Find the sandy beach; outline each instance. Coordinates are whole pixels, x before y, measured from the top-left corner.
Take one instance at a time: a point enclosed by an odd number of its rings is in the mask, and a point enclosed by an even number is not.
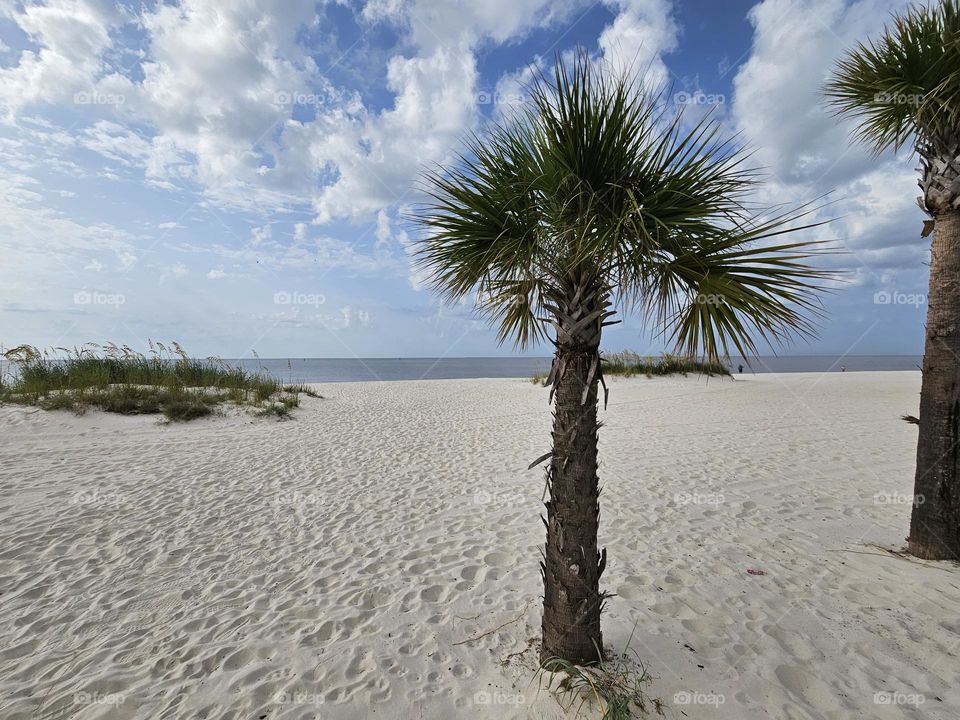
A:
[[[540,632],[541,470],[525,467],[550,448],[548,391],[527,381],[497,379],[322,385],[285,423],[236,414],[164,426],[153,417],[0,408],[0,718],[275,719],[309,718],[574,718],[538,683],[536,643]],[[610,557],[602,586],[614,593],[602,620],[608,650],[635,652],[653,677],[648,688],[670,718],[754,719],[953,718],[960,716],[960,568],[899,557],[909,521],[918,428],[899,419],[918,410],[919,371],[613,380],[600,443],[601,541]]]

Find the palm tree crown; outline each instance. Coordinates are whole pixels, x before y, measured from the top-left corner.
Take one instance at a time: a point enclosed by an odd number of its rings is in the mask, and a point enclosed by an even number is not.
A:
[[[582,54],[570,68],[558,62],[552,83],[542,74],[529,89],[530,102],[482,136],[472,135],[454,167],[426,175],[430,202],[416,219],[427,231],[417,250],[418,260],[439,291],[456,300],[478,291],[478,304],[499,327],[501,341],[510,337],[522,346],[543,338],[560,294],[571,271],[611,293],[622,308],[642,307],[687,352],[717,357],[733,348],[745,356],[756,353],[755,337],[780,342],[791,332],[809,333],[814,329],[802,311],[816,311],[816,281],[828,275],[804,263],[817,242],[763,243],[777,236],[813,226],[802,222],[812,208],[773,212],[748,204],[759,177],[745,165],[746,153],[730,141],[718,139],[720,125],[708,119],[685,131],[680,114],[672,115],[658,96],[636,88],[628,75],[594,69]]]
[[[878,40],[861,43],[838,62],[834,74],[826,86],[826,93],[837,113],[851,115],[859,120],[857,135],[877,152],[914,142],[924,164],[923,207],[933,215],[960,209],[960,53],[960,0],[943,0],[934,6],[915,7],[905,14],[897,15]]]

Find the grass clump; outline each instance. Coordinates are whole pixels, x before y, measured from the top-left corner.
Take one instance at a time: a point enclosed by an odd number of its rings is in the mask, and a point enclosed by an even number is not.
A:
[[[638,716],[634,713],[646,715],[651,708],[656,714],[664,716],[663,701],[658,698],[650,698],[643,689],[652,679],[638,657],[630,657],[626,653],[616,658],[614,662],[603,662],[588,666],[577,666],[561,658],[551,658],[542,664],[541,672],[561,673],[565,675],[556,688],[559,693],[570,698],[566,712],[578,701],[577,716],[585,703],[593,701],[602,713],[601,720],[627,720]]]
[[[604,376],[620,376],[629,377],[640,375],[648,377],[678,374],[685,375],[690,374],[731,376],[730,370],[724,363],[665,353],[659,357],[643,356],[631,351],[604,354],[601,359]],[[530,379],[535,384],[542,384],[547,378],[547,373],[538,373]]]
[[[633,376],[642,374],[648,377],[676,374],[686,375],[690,373],[712,375],[730,375],[730,370],[724,363],[666,353],[659,357],[643,356],[631,351],[623,351],[618,353],[612,353],[603,357],[603,370],[605,375]]]
[[[179,399],[167,403],[163,408],[163,414],[170,422],[184,422],[209,415],[213,412],[210,404],[201,399]]]
[[[282,402],[276,402],[264,406],[254,412],[255,416],[260,417],[275,417],[279,420],[285,420],[290,418],[290,407]]]
[[[298,394],[296,395],[302,394],[315,399],[321,399],[324,397],[316,392],[308,385],[301,383],[296,384],[287,384],[282,386],[283,392],[287,393]]]
[[[300,392],[316,398],[320,395],[302,385],[284,385],[268,374],[230,366],[219,358],[198,359],[189,357],[177,343],[168,346],[150,341],[149,355],[137,353],[127,346],[87,344],[78,349],[54,348],[42,351],[32,346],[23,345],[4,352],[1,356],[11,364],[6,371],[0,366],[0,402],[32,405],[48,410],[70,409],[81,415],[89,407],[120,414],[162,414],[170,421],[187,421],[212,414],[218,405],[225,402],[268,410],[278,404],[288,416],[289,410],[300,405]]]

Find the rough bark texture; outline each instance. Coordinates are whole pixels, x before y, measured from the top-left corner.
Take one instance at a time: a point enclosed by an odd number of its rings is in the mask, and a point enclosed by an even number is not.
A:
[[[911,519],[909,550],[915,556],[928,559],[960,559],[960,212],[953,211],[935,216],[932,246],[921,398],[914,506]]]
[[[919,184],[923,194],[919,201],[920,207],[935,217],[960,211],[960,137],[953,135],[944,136],[931,134],[924,142],[919,143],[917,150],[921,159],[921,179]]]
[[[549,310],[554,313],[557,336],[554,363],[549,381],[553,382],[556,399],[553,428],[553,451],[548,471],[549,500],[545,502],[547,537],[542,568],[544,584],[543,640],[541,662],[557,656],[579,665],[602,660],[601,611],[605,596],[598,588],[607,555],[598,551],[599,497],[597,450],[597,394],[601,373],[599,351],[601,329],[608,313],[608,294],[597,284],[572,274]]]

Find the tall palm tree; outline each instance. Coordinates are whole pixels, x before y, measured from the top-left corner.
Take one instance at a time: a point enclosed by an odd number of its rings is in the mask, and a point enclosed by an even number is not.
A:
[[[960,559],[960,346],[960,1],[946,0],[934,6],[921,6],[895,17],[878,41],[859,45],[839,61],[826,90],[837,112],[858,118],[858,134],[878,152],[891,148],[898,150],[909,142],[920,156],[920,206],[930,216],[922,231],[923,238],[933,231],[922,381],[914,505],[908,542],[910,553],[925,559]]]
[[[600,339],[616,310],[638,310],[661,326],[684,352],[718,358],[732,348],[744,356],[755,354],[755,340],[782,341],[793,331],[812,332],[806,311],[817,312],[816,281],[827,274],[805,264],[811,243],[799,242],[762,247],[755,244],[798,229],[810,207],[767,215],[747,203],[757,178],[745,165],[743,152],[728,141],[717,141],[719,126],[707,119],[688,131],[660,100],[635,86],[628,75],[594,67],[582,53],[569,67],[558,61],[553,79],[541,75],[528,90],[530,98],[514,116],[469,139],[455,163],[425,175],[430,200],[417,218],[425,232],[417,247],[418,262],[440,292],[455,302],[475,295],[479,307],[499,328],[499,338],[525,346],[549,337],[556,349],[548,380],[555,409],[547,475],[546,544],[541,568],[544,584],[541,662],[556,656],[578,664],[598,661],[603,651],[600,617],[606,595],[599,587],[607,552],[598,550],[598,384],[603,383]]]

